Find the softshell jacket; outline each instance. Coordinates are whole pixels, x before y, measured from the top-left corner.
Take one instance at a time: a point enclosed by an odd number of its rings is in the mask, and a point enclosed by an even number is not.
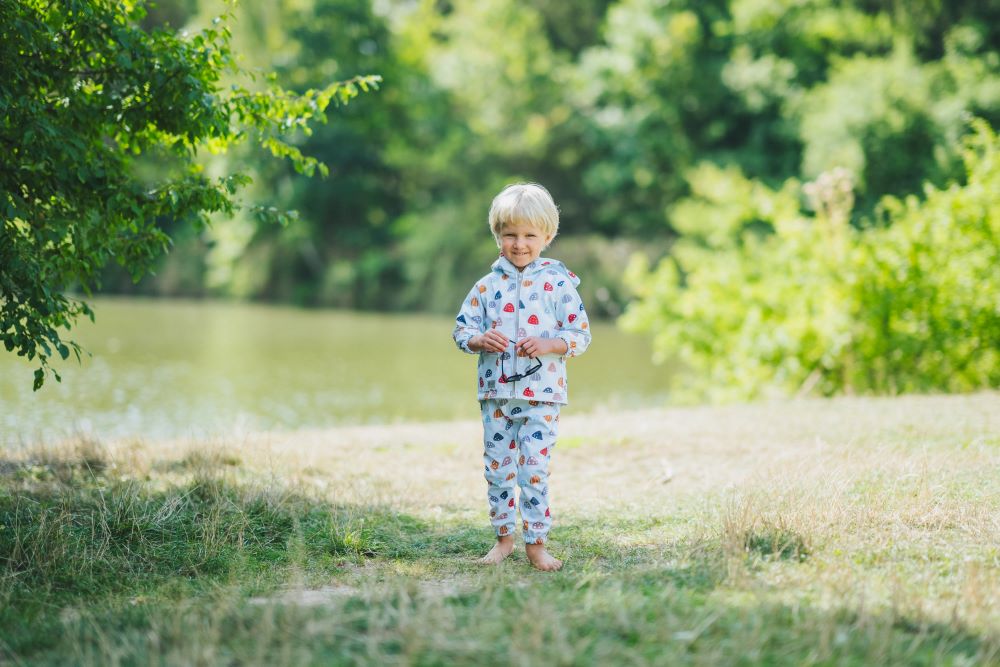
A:
[[[588,317],[576,288],[580,280],[559,261],[539,257],[520,271],[502,255],[492,266],[492,271],[477,282],[465,299],[457,317],[453,337],[457,346],[466,353],[477,354],[467,347],[471,338],[493,328],[498,329],[512,341],[506,353],[480,352],[478,367],[478,399],[517,398],[566,404],[568,397],[568,386],[565,364],[565,358],[583,354],[591,340]],[[538,359],[543,365],[535,374],[515,382],[508,382],[506,377],[522,373],[537,364],[532,359],[516,356],[513,344],[528,336],[563,339],[567,345],[567,353],[543,355]]]

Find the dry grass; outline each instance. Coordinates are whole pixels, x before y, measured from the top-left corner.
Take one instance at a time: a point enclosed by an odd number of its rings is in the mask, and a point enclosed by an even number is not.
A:
[[[327,569],[310,567],[305,556],[279,590],[250,598],[227,598],[199,608],[204,646],[222,651],[224,626],[256,607],[251,634],[287,632],[299,612],[314,625],[298,626],[307,647],[286,647],[288,663],[311,662],[331,652],[316,636],[320,630],[361,642],[353,655],[405,664],[431,656],[470,663],[489,641],[516,631],[506,624],[476,629],[462,614],[489,614],[507,606],[558,620],[543,636],[515,638],[539,649],[510,655],[526,665],[558,654],[589,663],[631,655],[635,664],[657,663],[655,647],[670,644],[666,655],[707,662],[740,656],[748,663],[770,664],[783,654],[791,664],[878,660],[901,664],[910,660],[1000,662],[1000,393],[974,395],[835,400],[579,415],[566,411],[553,461],[554,548],[569,564],[560,576],[541,579],[520,559],[491,572],[470,564],[489,541],[478,422],[400,425],[252,435],[237,442],[107,443],[99,454],[76,451],[13,454],[9,460],[90,461],[122,476],[164,488],[196,477],[217,476],[290,486],[347,511],[343,544],[358,541],[357,555]],[[185,607],[154,622],[159,638],[186,635]],[[580,643],[591,617],[622,625],[611,640]],[[424,528],[380,534],[373,508],[382,516],[398,515]],[[97,656],[116,641],[79,630]],[[410,542],[411,552],[388,546],[392,535]],[[547,599],[532,595],[536,585],[550,592]],[[315,609],[337,610],[339,622]],[[430,533],[419,545],[418,530]]]
[[[559,517],[584,521],[591,516],[639,516],[671,514],[671,507],[687,517],[703,508],[702,520],[714,530],[721,523],[728,535],[761,527],[757,524],[782,526],[828,551],[876,563],[890,559],[894,548],[920,549],[938,542],[965,556],[955,566],[959,580],[983,571],[985,557],[997,558],[1000,533],[1000,395],[982,395],[863,399],[653,410],[612,414],[564,415],[553,465],[552,491]],[[173,449],[182,453],[179,462],[240,460],[251,469],[318,487],[333,501],[381,505],[431,520],[449,516],[474,519],[484,513],[479,422],[361,427],[252,436],[239,443],[178,443],[140,448],[149,458]],[[1000,610],[1000,578],[976,594]],[[126,455],[135,461],[137,446],[124,444]],[[636,535],[622,535],[623,545],[637,544]]]

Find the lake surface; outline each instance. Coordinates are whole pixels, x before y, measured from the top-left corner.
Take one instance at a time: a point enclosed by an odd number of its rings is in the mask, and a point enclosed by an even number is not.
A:
[[[374,314],[233,303],[122,299],[94,299],[97,323],[82,320],[72,336],[92,354],[79,365],[74,359],[57,364],[64,381],[47,380],[41,391],[31,392],[32,364],[0,349],[0,444],[36,443],[84,433],[99,438],[231,437],[245,431],[276,430],[412,420],[429,421],[477,418],[475,357],[458,352],[451,340],[452,317],[442,316]],[[612,323],[593,324],[594,343],[585,355],[568,361],[571,412],[665,403],[669,368],[652,365],[648,340],[621,332]]]

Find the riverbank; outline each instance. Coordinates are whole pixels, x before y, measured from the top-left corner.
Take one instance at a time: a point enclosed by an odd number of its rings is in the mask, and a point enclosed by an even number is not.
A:
[[[550,479],[555,518],[551,549],[568,563],[562,572],[550,576],[530,570],[522,551],[498,569],[476,566],[473,559],[488,549],[478,424],[473,421],[344,428],[240,436],[229,441],[77,442],[41,451],[9,451],[0,465],[0,640],[0,655],[9,662],[105,664],[154,661],[170,664],[477,664],[487,661],[541,664],[736,662],[743,664],[992,664],[1000,657],[1000,393],[974,395],[831,400],[564,415]]]

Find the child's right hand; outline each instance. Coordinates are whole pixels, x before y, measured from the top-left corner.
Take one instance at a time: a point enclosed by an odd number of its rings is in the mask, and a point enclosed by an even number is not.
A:
[[[475,351],[485,352],[502,353],[508,349],[509,345],[509,340],[503,333],[496,329],[491,329],[485,333],[474,337],[469,342],[469,348]]]

